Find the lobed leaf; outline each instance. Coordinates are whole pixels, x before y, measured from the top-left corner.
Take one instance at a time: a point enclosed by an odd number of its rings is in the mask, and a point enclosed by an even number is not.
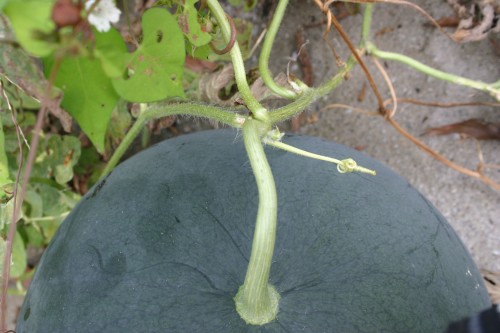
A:
[[[142,43],[132,55],[120,77],[113,79],[113,86],[121,97],[129,101],[136,102],[149,102],[161,100],[170,97],[184,97],[182,82],[183,66],[185,59],[185,48],[183,35],[174,17],[166,10],[162,8],[153,8],[144,13],[142,20],[143,34]]]

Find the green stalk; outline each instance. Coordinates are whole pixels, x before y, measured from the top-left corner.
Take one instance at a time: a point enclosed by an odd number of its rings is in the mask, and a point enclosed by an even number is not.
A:
[[[261,77],[268,88],[280,96],[290,99],[294,99],[298,96],[296,93],[278,85],[273,79],[269,69],[269,60],[273,44],[286,10],[288,4],[288,0],[280,0],[276,8],[275,12],[264,41],[259,59],[259,70]]]
[[[382,59],[396,61],[407,65],[423,73],[441,80],[464,86],[470,87],[490,94],[498,100],[500,100],[500,89],[495,88],[495,84],[488,84],[481,81],[476,81],[438,70],[417,61],[417,60],[401,54],[390,52],[382,51],[378,49],[371,43],[367,43],[367,47],[370,54]]]
[[[101,175],[101,179],[102,178],[108,175],[114,168],[119,162],[122,157],[128,149],[134,140],[143,128],[147,121],[146,117],[142,115],[136,120],[116,149],[107,164]]]
[[[342,83],[348,73],[354,66],[357,62],[353,56],[351,56],[343,67],[335,76],[325,83],[317,88],[312,88],[305,91],[293,102],[283,107],[277,109],[270,112],[269,117],[272,125],[281,122],[294,116],[301,112],[318,98],[326,95]]]
[[[241,52],[237,41],[236,41],[230,52],[231,59],[235,74],[235,80],[239,91],[247,107],[256,119],[267,121],[267,111],[258,101],[253,95],[248,84],[246,77],[246,73]],[[230,42],[231,32],[231,28],[225,13],[223,9],[217,0],[207,0],[207,4],[220,26],[226,42]]]
[[[3,181],[10,181],[7,155],[4,148],[5,139],[3,130],[3,126],[1,116],[0,118],[0,183],[1,181],[0,186],[4,186]]]
[[[373,4],[366,4],[363,16],[362,27],[362,40],[361,42],[363,46],[364,46],[366,42],[368,42],[370,38],[371,24],[373,12]]]
[[[235,74],[235,78],[238,88],[247,107],[251,113],[251,117],[247,118],[243,126],[243,133],[244,143],[258,187],[259,201],[251,255],[244,283],[240,288],[234,299],[237,311],[248,324],[257,325],[262,325],[274,320],[278,311],[279,295],[274,287],[268,284],[274,248],[276,234],[277,212],[277,197],[275,185],[271,170],[266,158],[262,143],[261,138],[270,128],[268,111],[262,106],[252,94],[247,81],[242,57],[237,41],[230,52]],[[219,23],[226,41],[229,42],[231,30],[225,13],[217,0],[207,0],[207,5]]]
[[[277,214],[277,197],[274,179],[261,142],[260,135],[262,123],[257,120],[249,118],[243,126],[243,138],[252,169],[256,179],[259,197],[259,203],[250,259],[244,283],[239,289],[234,299],[237,311],[247,324],[262,325],[271,322],[277,315],[280,296],[274,287],[269,284],[269,279],[276,236]]]
[[[194,103],[179,103],[169,104],[159,103],[149,105],[147,109],[142,112],[137,119],[113,154],[106,167],[101,175],[103,177],[110,173],[112,169],[116,166],[129,147],[143,128],[146,123],[151,120],[169,116],[180,115],[189,115],[202,117],[217,121],[235,128],[241,128],[246,118],[228,110],[217,107]]]

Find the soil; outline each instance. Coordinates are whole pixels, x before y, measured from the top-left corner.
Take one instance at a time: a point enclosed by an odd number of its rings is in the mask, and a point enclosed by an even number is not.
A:
[[[438,162],[399,134],[381,117],[371,117],[354,111],[354,107],[376,110],[377,104],[373,94],[367,89],[366,98],[361,102],[357,99],[366,82],[359,66],[341,87],[310,109],[309,118],[314,120],[300,128],[299,133],[318,136],[360,149],[369,155],[388,165],[404,177],[430,200],[443,214],[457,231],[480,268],[500,272],[500,193],[475,179],[463,175]],[[458,44],[428,25],[426,19],[411,8],[397,5],[382,4],[375,7],[372,31],[372,39],[379,49],[402,53],[428,65],[461,76],[486,82],[497,82],[500,77],[500,57],[492,46],[493,36],[477,42]],[[478,142],[486,163],[500,165],[500,146],[498,140],[478,141],[471,139],[463,139],[458,135],[436,136],[421,136],[430,128],[475,118],[494,123],[500,121],[500,108],[496,106],[460,107],[451,109],[433,108],[404,104],[399,106],[395,119],[413,135],[452,161],[475,170],[479,162]],[[494,102],[493,98],[483,93],[428,77],[405,66],[384,60],[383,64],[390,76],[398,97],[419,99],[425,101],[454,102],[470,101]],[[293,37],[299,19],[321,21],[321,13],[307,1],[299,1],[297,6],[291,6],[284,29],[284,37],[275,48],[273,68],[283,70],[294,48]],[[308,48],[311,56],[317,85],[331,76],[337,69],[330,50],[321,39],[322,29],[307,29]],[[425,9],[433,17],[438,18],[455,14],[445,1],[420,0],[412,1]],[[346,17],[341,23],[354,41],[358,42],[360,34],[361,15]],[[386,99],[390,97],[386,86],[371,61],[366,61]],[[333,103],[340,103],[353,106],[346,110],[338,109],[323,111],[324,106]],[[331,33],[330,42],[338,49],[345,49],[337,33]],[[500,168],[488,170],[488,175],[500,181]]]

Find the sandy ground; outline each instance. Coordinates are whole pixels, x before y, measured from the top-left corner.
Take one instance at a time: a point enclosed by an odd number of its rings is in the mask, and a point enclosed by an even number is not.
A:
[[[407,179],[439,209],[458,233],[472,254],[480,268],[500,271],[500,193],[483,183],[454,171],[435,160],[399,134],[381,117],[368,116],[349,109],[322,110],[326,104],[340,103],[376,111],[377,105],[374,96],[368,89],[363,103],[357,100],[366,79],[358,66],[344,85],[309,109],[309,115],[314,121],[303,126],[298,133],[322,137],[362,150],[367,154],[386,164]],[[391,4],[384,4],[375,6],[372,33],[372,39],[379,49],[404,54],[433,67],[468,78],[490,82],[498,81],[500,77],[500,56],[496,54],[489,40],[458,45],[434,29],[426,26],[426,19],[410,8]],[[422,107],[407,104],[399,106],[395,119],[412,134],[449,159],[474,170],[479,163],[477,141],[470,139],[461,139],[457,134],[439,137],[421,136],[427,129],[473,118],[477,118],[492,122],[500,122],[500,109],[496,107],[462,107],[451,109]],[[493,98],[483,93],[428,77],[405,66],[386,60],[384,64],[399,97],[409,97],[429,101],[450,102],[473,101],[494,102]],[[272,67],[276,72],[285,70],[289,58],[294,52],[294,36],[297,29],[297,22],[317,22],[323,20],[320,12],[307,1],[296,1],[297,6],[290,6],[284,26],[281,30],[283,34],[272,53]],[[321,39],[323,30],[319,28],[310,28],[305,31],[317,85],[335,73],[336,67],[331,51]],[[414,1],[436,18],[453,14],[445,1],[425,0]],[[498,141],[480,141],[480,147],[486,163],[500,164],[500,146]],[[356,44],[360,35],[361,15],[355,15],[340,21]],[[345,49],[338,34],[331,33],[330,41],[339,50]],[[386,98],[390,96],[380,75],[375,75],[377,83]],[[489,170],[489,175],[500,181],[500,169]],[[367,60],[372,73],[377,73],[372,61]]]
[[[317,136],[354,147],[383,162],[407,179],[439,209],[458,233],[481,269],[500,271],[500,193],[476,180],[458,173],[438,162],[400,135],[380,117],[371,117],[349,109],[322,110],[326,104],[340,103],[375,111],[377,105],[374,96],[367,90],[366,98],[360,103],[358,97],[366,80],[358,67],[341,87],[308,109],[309,121],[300,128],[300,134]],[[429,65],[468,78],[490,82],[500,79],[500,56],[496,54],[489,40],[461,45],[454,43],[434,29],[424,26],[426,19],[410,8],[388,4],[376,5],[372,30],[373,42],[382,50],[403,53]],[[399,105],[396,118],[408,131],[451,160],[470,168],[476,168],[478,161],[477,143],[473,140],[465,140],[456,135],[437,137],[420,136],[429,128],[474,118],[495,122],[500,122],[500,113],[498,107],[463,107],[451,109],[419,107],[410,105]],[[428,101],[452,102],[463,101],[476,101],[493,102],[491,97],[476,91],[430,78],[403,65],[388,61],[384,64],[399,97],[410,97]],[[311,1],[296,0],[291,3],[272,54],[271,67],[274,73],[286,70],[287,64],[295,51],[295,34],[300,24],[322,22],[323,16]],[[323,27],[305,28],[304,36],[309,42],[306,47],[311,55],[316,85],[333,75],[337,69],[331,51],[321,38]],[[427,0],[413,0],[436,18],[453,14],[445,1]],[[486,163],[500,164],[500,147],[498,141],[481,141],[480,146]],[[342,19],[342,23],[355,43],[360,39],[361,14]],[[22,301],[22,297],[10,297],[8,301],[10,323],[9,328],[13,328],[15,314]],[[329,39],[340,52],[345,55],[343,44],[337,33],[331,33]],[[390,97],[380,75],[374,75],[385,98]],[[490,170],[490,176],[500,179],[500,170]],[[292,70],[300,77],[300,67],[292,64]],[[182,120],[180,125],[200,128],[199,124],[191,125]],[[265,28],[263,23],[256,25],[256,31]],[[368,60],[372,73],[376,73],[372,62]]]

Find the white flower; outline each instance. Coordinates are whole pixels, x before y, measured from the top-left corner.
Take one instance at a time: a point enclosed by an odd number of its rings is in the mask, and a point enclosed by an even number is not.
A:
[[[97,5],[92,11],[88,17],[89,23],[96,27],[97,30],[101,32],[105,32],[109,30],[112,23],[117,23],[119,19],[121,12],[116,6],[113,0],[101,0]],[[86,10],[89,10],[95,2],[97,0],[88,0],[85,4]]]

